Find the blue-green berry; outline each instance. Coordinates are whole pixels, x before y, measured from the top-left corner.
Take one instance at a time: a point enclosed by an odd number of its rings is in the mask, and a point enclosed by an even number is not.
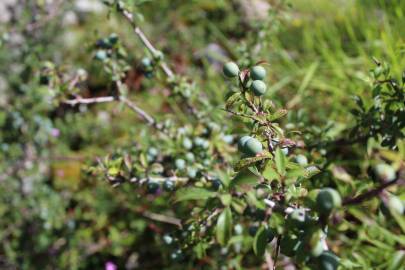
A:
[[[267,86],[266,85],[263,81],[259,80],[254,80],[256,81],[253,81],[250,87],[250,88],[255,96],[262,96],[266,91]]]
[[[334,189],[330,188],[323,188],[318,194],[316,199],[317,207],[320,213],[327,214],[328,214],[335,208],[339,207],[341,204],[341,197],[339,193]]]
[[[106,51],[102,50],[98,50],[95,55],[95,58],[100,61],[104,61],[106,60],[108,56]]]
[[[238,144],[238,150],[242,152],[245,152],[245,146],[247,141],[252,138],[253,137],[251,137],[247,135],[246,135],[244,136],[243,136],[239,139]]]
[[[340,259],[333,253],[329,251],[325,251],[318,257],[319,259],[319,264],[320,270],[335,270],[338,268]]]
[[[186,137],[186,138],[183,139],[182,144],[184,148],[188,150],[192,148],[193,145],[191,140],[190,139]]]
[[[376,165],[374,170],[375,170],[376,175],[382,180],[385,181],[391,181],[395,179],[396,175],[396,173],[393,167],[387,164],[382,163],[377,165]]]
[[[237,64],[233,62],[227,62],[223,67],[223,72],[226,77],[230,78],[237,77],[239,73],[239,68]]]
[[[112,33],[108,38],[109,42],[113,45],[115,45],[118,41],[118,35],[116,33]]]
[[[149,180],[147,184],[147,192],[153,194],[157,192],[160,186],[158,182],[151,180]]]
[[[169,245],[173,243],[173,239],[170,235],[166,234],[163,236],[163,242],[164,240],[165,244]]]
[[[169,192],[174,190],[175,188],[175,182],[171,180],[165,180],[163,183],[163,188],[164,190]]]
[[[175,165],[178,170],[183,170],[185,167],[186,166],[186,162],[182,159],[176,159],[175,161]]]
[[[195,161],[195,156],[192,152],[188,152],[185,156],[186,160],[191,163]]]
[[[195,168],[189,167],[187,170],[187,174],[189,178],[195,178],[197,176],[197,172],[198,172]]]
[[[156,157],[158,154],[158,150],[156,148],[152,147],[150,147],[147,152],[148,154],[154,157]]]
[[[263,150],[261,142],[254,138],[250,138],[245,144],[245,148],[246,154],[253,156],[254,156],[262,152]]]
[[[308,160],[306,156],[302,155],[297,155],[295,158],[296,162],[301,165],[304,166],[308,165]]]
[[[219,179],[215,179],[211,181],[211,185],[213,189],[217,191],[218,190],[219,190],[222,185],[222,183]]]
[[[264,67],[260,66],[253,66],[250,71],[250,75],[253,81],[254,80],[262,80],[264,79],[266,75],[266,71]]]

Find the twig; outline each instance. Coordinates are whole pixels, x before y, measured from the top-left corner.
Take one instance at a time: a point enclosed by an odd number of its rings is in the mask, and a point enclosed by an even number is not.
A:
[[[124,9],[120,10],[123,15],[130,23],[133,27],[135,33],[139,38],[144,45],[151,53],[151,54],[155,56],[159,51],[155,48],[140,28],[134,22],[132,13]],[[172,78],[174,77],[174,73],[164,61],[160,61],[160,66],[164,72],[167,76],[167,77]]]
[[[142,213],[143,216],[152,220],[170,224],[178,226],[181,230],[182,227],[181,220],[174,217],[167,216],[160,214],[155,213],[147,211],[146,211]]]
[[[269,252],[267,250],[265,253],[265,258],[268,269],[269,270],[273,270],[274,268],[274,263]]]
[[[74,106],[80,104],[87,104],[100,103],[111,102],[117,99],[114,98],[116,97],[110,96],[101,97],[87,98],[83,98],[79,96],[74,99],[68,100],[63,100],[62,103],[68,104],[72,106]]]
[[[396,179],[383,183],[379,186],[373,189],[366,192],[355,197],[345,199],[343,203],[343,205],[349,205],[358,204],[364,201],[372,198],[377,196],[385,189],[390,186],[395,184],[400,181],[404,181],[399,179],[401,178],[396,178]]]

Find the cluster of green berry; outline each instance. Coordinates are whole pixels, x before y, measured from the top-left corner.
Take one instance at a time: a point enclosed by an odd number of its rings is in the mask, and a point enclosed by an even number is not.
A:
[[[119,39],[117,34],[113,33],[108,36],[108,37],[100,39],[96,41],[95,46],[97,50],[95,54],[95,59],[99,60],[100,61],[104,61],[110,57],[111,55],[111,51],[116,44],[117,44]]]
[[[265,94],[267,87],[264,81],[262,80],[264,79],[266,75],[266,71],[264,67],[259,65],[257,65],[252,67],[249,71],[249,80],[244,80],[245,82],[246,87],[248,87],[252,92],[255,96],[261,96]],[[223,67],[223,72],[226,77],[230,78],[234,78],[239,76],[240,72],[239,68],[237,64],[233,62],[227,62]]]

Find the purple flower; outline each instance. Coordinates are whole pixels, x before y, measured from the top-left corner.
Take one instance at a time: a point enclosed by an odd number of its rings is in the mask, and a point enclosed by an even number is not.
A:
[[[108,261],[109,262],[106,262],[105,266],[105,270],[116,270],[118,269],[116,265],[112,262]]]
[[[60,130],[56,128],[52,128],[50,134],[51,132],[51,136],[55,137],[59,137],[60,133]]]

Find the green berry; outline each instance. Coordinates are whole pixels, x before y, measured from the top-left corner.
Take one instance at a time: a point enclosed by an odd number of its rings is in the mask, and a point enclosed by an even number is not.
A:
[[[386,181],[391,181],[395,179],[396,175],[395,169],[390,166],[390,165],[382,163],[383,164],[380,164],[376,165],[375,169],[374,169],[376,174],[381,180]]]
[[[247,141],[253,137],[251,137],[246,135],[246,136],[241,137],[238,142],[238,147],[239,151],[244,152],[245,152],[245,146]]]
[[[197,170],[194,168],[189,167],[187,170],[187,174],[189,178],[195,178],[197,175]]]
[[[339,207],[341,204],[341,199],[340,195],[335,189],[329,188],[323,188],[318,194],[316,200],[317,206],[319,211],[324,214],[328,214],[335,208]]]
[[[160,186],[158,182],[149,180],[147,184],[147,192],[151,194],[153,194],[157,192],[159,188],[159,186]]]
[[[253,81],[250,87],[250,88],[255,96],[262,96],[266,91],[267,86],[266,85],[263,81],[259,80],[254,80],[256,81]]]
[[[223,67],[223,72],[226,77],[230,78],[237,77],[239,73],[239,68],[236,63],[232,62],[227,62]]]
[[[255,225],[251,226],[248,228],[248,232],[250,236],[254,237],[256,234],[258,230],[258,226],[253,226]]]
[[[288,217],[288,223],[292,225],[293,227],[300,228],[304,227],[306,223],[306,214],[304,209],[294,209],[293,212],[290,213]]]
[[[194,140],[194,144],[197,146],[201,147],[204,143],[205,140],[204,139],[200,137],[196,137]]]
[[[151,156],[156,157],[158,154],[158,150],[156,148],[152,147],[148,149],[147,153]]]
[[[178,170],[183,170],[185,167],[186,166],[186,162],[182,159],[176,159],[175,161],[175,165]]]
[[[166,234],[163,236],[163,242],[164,240],[165,244],[169,245],[173,243],[173,239],[170,235]]]
[[[397,196],[391,195],[390,195],[385,204],[383,201],[380,206],[380,208],[382,212],[386,217],[390,217],[391,215],[391,213],[402,214],[403,214],[405,209],[404,204],[401,199],[400,200]]]
[[[308,165],[308,160],[306,156],[302,155],[297,155],[295,158],[296,162],[301,165],[304,166]]]
[[[185,156],[186,160],[191,163],[195,161],[195,157],[193,153],[192,152],[188,152]]]
[[[323,252],[324,251],[324,247],[322,241],[319,241],[315,243],[313,247],[311,247],[310,254],[311,252],[311,256],[315,257],[319,257]]]
[[[98,50],[96,53],[95,58],[100,61],[102,61],[106,60],[108,56],[107,57],[107,52],[103,50]]]
[[[250,75],[253,81],[254,80],[262,80],[264,79],[266,75],[266,71],[264,67],[260,66],[253,66],[250,71]]]
[[[329,251],[324,251],[319,257],[319,262],[320,270],[335,270],[338,268],[339,264],[339,258],[333,253]]]
[[[110,44],[115,45],[117,43],[118,39],[118,35],[114,33],[112,33],[109,37],[108,39]]]
[[[211,181],[211,185],[213,189],[217,191],[218,190],[219,190],[222,185],[222,183],[219,179],[215,179]]]
[[[254,138],[250,138],[245,144],[245,153],[249,155],[254,156],[262,152],[263,150],[261,142]]]
[[[164,190],[169,192],[174,190],[175,188],[175,182],[170,180],[165,180],[163,183],[163,188]]]
[[[192,148],[193,145],[191,140],[188,138],[184,138],[182,144],[184,148],[188,150]]]
[[[151,72],[153,68],[152,65],[152,60],[150,58],[146,57],[144,57],[141,61],[141,65],[143,70],[147,72]]]

